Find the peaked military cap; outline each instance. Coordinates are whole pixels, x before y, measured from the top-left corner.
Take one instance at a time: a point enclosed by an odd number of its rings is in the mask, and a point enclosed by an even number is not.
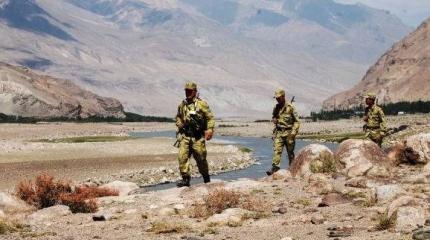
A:
[[[283,89],[279,88],[278,87],[275,91],[275,93],[274,98],[278,98],[279,97],[285,96],[285,91]]]
[[[197,90],[197,87],[196,83],[192,82],[187,82],[185,85],[185,89],[193,90]]]

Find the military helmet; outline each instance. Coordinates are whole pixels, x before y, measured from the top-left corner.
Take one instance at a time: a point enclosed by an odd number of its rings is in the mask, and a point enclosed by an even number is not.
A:
[[[196,90],[197,90],[197,84],[193,82],[188,82],[185,84],[185,88],[183,89]]]
[[[275,91],[275,93],[274,98],[278,98],[284,96],[285,96],[285,91],[281,88],[277,88]]]
[[[368,92],[365,96],[366,99],[370,99],[375,100],[376,98],[376,94],[372,92]]]

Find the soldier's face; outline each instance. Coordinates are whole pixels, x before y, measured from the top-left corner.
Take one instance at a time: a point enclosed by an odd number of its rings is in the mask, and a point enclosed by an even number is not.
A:
[[[366,98],[365,103],[366,101],[366,105],[370,106],[374,104],[374,100],[370,98]]]
[[[185,94],[187,99],[191,99],[195,97],[196,96],[196,92],[198,91],[190,89],[185,89]]]
[[[285,96],[280,96],[282,97],[277,97],[276,99],[279,104],[284,104],[285,102]]]

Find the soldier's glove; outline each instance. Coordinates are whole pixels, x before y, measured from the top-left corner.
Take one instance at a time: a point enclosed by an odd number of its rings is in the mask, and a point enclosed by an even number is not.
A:
[[[210,140],[212,139],[213,135],[213,131],[211,130],[206,130],[205,133],[205,140],[209,141]]]

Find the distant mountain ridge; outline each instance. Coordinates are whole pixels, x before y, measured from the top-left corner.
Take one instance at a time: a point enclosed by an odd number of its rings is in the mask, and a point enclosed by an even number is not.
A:
[[[362,96],[365,91],[372,91],[376,93],[380,104],[393,103],[403,101],[412,102],[421,100],[430,102],[430,17],[411,34],[397,43],[388,51],[368,70],[366,74],[360,82],[350,90],[337,94],[326,100],[323,105],[324,109],[343,108],[350,108],[359,105],[363,102]]]
[[[58,79],[48,76],[38,74],[27,68],[19,67],[14,66],[0,62],[0,113],[14,116],[40,118],[41,119],[58,118],[83,119],[91,117],[108,118],[125,118],[123,107],[117,99],[101,97],[90,92],[82,89],[70,81],[66,80]]]
[[[298,108],[303,113],[319,108],[322,100],[353,85],[371,63],[387,48],[410,30],[397,18],[383,11],[372,9],[362,5],[342,5],[329,0],[165,0],[24,0],[18,1],[0,0],[0,61],[32,67],[51,75],[73,80],[77,84],[101,95],[111,96],[120,100],[127,110],[147,115],[170,116],[174,115],[177,103],[183,98],[183,83],[188,80],[198,82],[202,97],[208,100],[217,116],[267,116],[273,104],[272,94],[275,87],[284,86],[290,96],[296,96]]]

